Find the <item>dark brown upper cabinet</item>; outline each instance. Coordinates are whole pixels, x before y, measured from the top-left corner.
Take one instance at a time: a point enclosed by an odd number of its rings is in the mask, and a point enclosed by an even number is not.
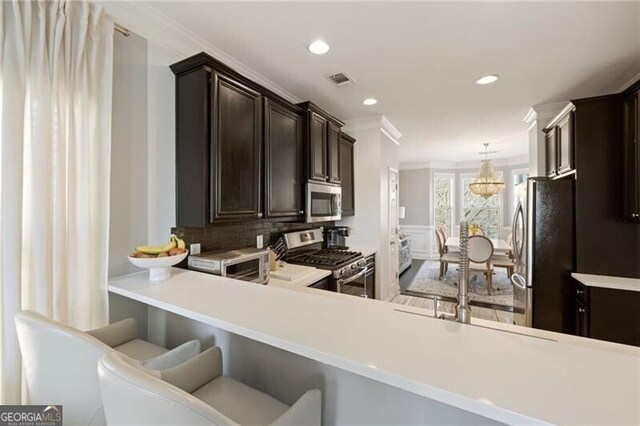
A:
[[[342,216],[351,216],[355,215],[354,168],[354,147],[355,139],[345,133],[341,133],[340,142],[340,168],[342,192]]]
[[[267,217],[290,217],[295,218],[304,215],[303,204],[304,177],[303,168],[303,118],[300,110],[265,98],[264,116],[265,168],[265,211]]]
[[[308,180],[324,182],[335,184],[340,184],[341,180],[340,171],[340,140],[341,128],[345,123],[310,102],[305,102],[297,105],[305,111],[305,133],[304,137],[306,149],[308,153]]]
[[[309,130],[309,141],[308,145],[309,153],[309,178],[314,180],[323,181],[327,181],[329,177],[327,171],[327,119],[314,112],[308,112]]]
[[[625,220],[636,222],[640,222],[640,151],[638,139],[640,132],[640,92],[636,92],[624,97],[624,109],[623,152],[623,215]]]
[[[343,122],[309,102],[297,106],[270,90],[247,78],[206,53],[199,53],[170,66],[176,77],[176,227],[206,227],[216,223],[230,221],[251,221],[266,217],[289,221],[300,221],[304,216],[304,187],[308,179],[339,185],[341,180],[341,163],[340,132]]]
[[[575,170],[574,161],[574,116],[575,106],[570,103],[545,129],[545,167],[547,177],[551,177],[562,176]]]
[[[247,87],[239,82],[218,72],[213,72],[212,93],[213,100],[211,112],[212,133],[211,166],[210,222],[227,219],[232,220],[252,219],[263,217],[260,206],[261,194],[262,134],[261,111],[261,97],[260,93]]]
[[[332,122],[328,122],[327,129],[327,143],[328,175],[329,182],[339,184],[341,181],[340,156],[341,152],[340,147],[340,126]]]
[[[209,92],[210,72],[203,67],[184,74],[176,78],[176,222],[178,226],[193,227],[204,227],[209,220],[209,136]]]

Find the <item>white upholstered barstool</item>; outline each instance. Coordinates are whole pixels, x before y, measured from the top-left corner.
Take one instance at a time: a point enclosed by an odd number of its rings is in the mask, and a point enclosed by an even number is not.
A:
[[[140,425],[212,425],[229,426],[233,425],[316,426],[321,425],[321,391],[308,389],[291,407],[270,396],[222,374],[222,355],[219,347],[213,347],[181,365],[168,370],[158,371],[148,369],[131,362],[127,357],[115,352],[107,353],[101,357],[98,367],[99,380],[108,424],[113,425],[135,424]]]
[[[26,380],[29,400],[30,404],[63,404],[65,424],[101,425],[105,423],[97,374],[98,359],[105,353],[119,351],[151,368],[164,369],[180,364],[200,353],[200,342],[194,339],[170,351],[164,348],[137,338],[137,325],[135,319],[129,318],[95,330],[84,332],[48,318],[33,311],[22,311],[15,316],[15,320]]]

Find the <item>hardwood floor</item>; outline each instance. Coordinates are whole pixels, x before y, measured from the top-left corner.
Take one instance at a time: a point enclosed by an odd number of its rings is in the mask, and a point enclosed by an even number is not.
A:
[[[424,260],[416,259],[412,259],[411,267],[404,271],[400,276],[399,283],[401,292],[405,292],[408,286],[411,282],[417,273],[424,262]]]
[[[427,309],[433,312],[434,308],[434,303],[432,298],[415,296],[404,293],[425,260],[413,259],[411,268],[407,269],[400,277],[399,284],[402,293],[394,297],[390,302],[414,307]],[[472,306],[472,317],[503,323],[522,325],[521,315],[515,315],[510,312],[482,307],[476,306]],[[438,313],[454,314],[455,303],[442,300],[438,302]]]
[[[516,324],[516,319],[513,313],[480,307],[478,306],[471,306],[472,317],[481,319],[511,324]],[[391,302],[404,305],[427,309],[433,312],[434,306],[434,301],[431,299],[400,294],[392,298]],[[452,314],[454,313],[455,303],[442,301],[438,301],[438,312]]]

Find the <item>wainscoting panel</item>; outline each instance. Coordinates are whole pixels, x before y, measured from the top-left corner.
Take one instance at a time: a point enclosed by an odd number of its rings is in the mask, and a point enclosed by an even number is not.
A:
[[[438,259],[437,247],[435,239],[434,226],[414,225],[402,225],[400,228],[402,233],[411,237],[411,247],[412,257],[416,259],[424,259],[429,260]]]

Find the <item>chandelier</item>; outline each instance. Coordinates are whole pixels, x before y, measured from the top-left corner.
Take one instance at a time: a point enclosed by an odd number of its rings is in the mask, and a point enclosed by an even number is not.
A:
[[[469,183],[469,188],[473,193],[486,199],[501,192],[504,189],[505,185],[499,178],[494,169],[488,156],[488,143],[484,143],[485,150],[484,154],[485,158],[482,162],[477,176],[473,183]]]

